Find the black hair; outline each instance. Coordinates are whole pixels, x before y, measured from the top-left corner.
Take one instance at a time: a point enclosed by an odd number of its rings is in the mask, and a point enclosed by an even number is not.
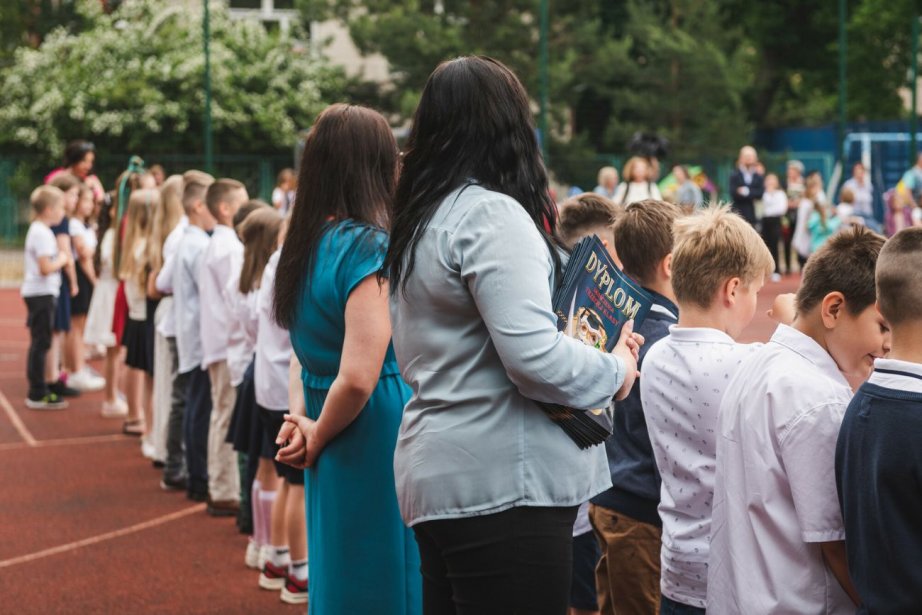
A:
[[[279,258],[274,291],[274,317],[280,326],[290,329],[295,320],[302,290],[309,283],[318,244],[329,223],[350,220],[361,227],[358,236],[367,239],[370,233],[383,231],[389,228],[398,161],[397,145],[387,121],[376,111],[356,105],[333,104],[321,113],[305,141],[299,169],[298,187],[285,241]]]
[[[394,219],[389,246],[381,274],[389,278],[392,293],[405,284],[414,268],[416,247],[428,223],[447,195],[472,181],[486,188],[512,197],[523,207],[549,246],[557,269],[560,265],[552,234],[557,221],[557,209],[549,193],[547,176],[538,145],[528,98],[524,88],[513,72],[499,61],[483,56],[467,56],[444,62],[431,74],[422,93],[404,151],[403,164],[394,202]]]
[[[93,143],[85,140],[76,140],[71,142],[65,147],[64,154],[64,167],[69,168],[79,163],[91,152],[95,153],[95,147]]]

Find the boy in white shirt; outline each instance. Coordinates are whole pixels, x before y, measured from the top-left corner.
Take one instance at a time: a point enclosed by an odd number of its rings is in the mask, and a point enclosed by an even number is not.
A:
[[[242,268],[244,248],[233,227],[233,219],[238,210],[249,198],[245,186],[233,179],[219,179],[209,186],[204,200],[216,223],[213,235],[202,257],[199,278],[202,307],[208,307],[199,322],[203,353],[202,368],[207,370],[211,386],[211,410],[208,440],[208,488],[210,497],[208,511],[213,516],[236,516],[239,506],[240,483],[236,454],[226,439],[236,399],[236,390],[232,384],[227,360],[229,343],[232,337],[243,337],[242,325],[231,315],[232,303],[226,291],[229,280],[238,279]]]
[[[31,224],[25,239],[24,262],[24,278],[20,291],[28,310],[28,324],[31,338],[27,361],[27,376],[29,383],[29,390],[25,405],[34,409],[59,409],[67,407],[67,403],[57,394],[51,391],[45,377],[46,357],[51,345],[55,305],[61,286],[61,270],[71,262],[71,254],[58,249],[58,243],[50,227],[60,224],[65,214],[64,193],[54,186],[40,186],[33,191],[30,197],[30,203],[35,219]]]
[[[200,327],[202,316],[199,283],[202,257],[209,243],[215,221],[203,199],[205,191],[199,181],[194,188],[188,184],[184,187],[183,204],[189,222],[179,243],[171,273],[171,285],[174,298],[173,307],[178,359],[177,380],[186,382],[183,428],[188,479],[186,485],[189,500],[202,501],[208,500],[208,439],[211,399],[208,373],[202,369],[203,354]],[[171,485],[164,482],[167,488],[181,488],[181,483]]]
[[[184,418],[187,395],[189,372],[179,373],[179,363],[176,320],[175,315],[177,308],[173,303],[157,329],[168,341],[171,357],[176,373],[172,384],[170,412],[167,423],[166,455],[161,485],[164,490],[185,490],[188,486],[188,480],[184,449]],[[179,247],[189,223],[188,212],[204,206],[204,197],[208,187],[215,180],[211,175],[197,170],[189,170],[183,174],[183,193],[182,198],[184,214],[180,222],[170,233],[164,243],[162,252],[163,266],[155,275],[155,287],[160,294],[173,296],[174,291],[174,273],[177,267]]]
[[[796,315],[792,326],[779,325],[770,342],[749,357],[731,380],[720,409],[719,430],[708,587],[708,612],[717,615],[743,613],[777,614],[800,613],[846,614],[856,612],[857,597],[846,566],[845,533],[837,496],[834,469],[836,441],[842,419],[853,392],[870,374],[874,360],[889,351],[889,329],[875,307],[875,262],[885,239],[860,226],[835,235],[809,259],[796,300]]]
[[[758,292],[774,268],[774,260],[758,234],[743,218],[722,207],[712,207],[675,222],[675,244],[672,261],[672,283],[679,311],[678,324],[670,328],[670,334],[651,347],[645,358],[640,390],[654,455],[662,481],[659,513],[663,524],[661,558],[661,614],[704,613],[708,579],[707,561],[716,450],[715,434],[719,404],[730,377],[742,362],[758,346],[738,344],[735,340],[754,316]]]

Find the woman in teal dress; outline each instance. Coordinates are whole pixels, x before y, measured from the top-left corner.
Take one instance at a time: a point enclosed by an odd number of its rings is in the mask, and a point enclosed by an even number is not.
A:
[[[387,248],[387,234],[397,170],[397,147],[387,123],[377,112],[353,105],[333,105],[321,114],[306,141],[301,164],[297,196],[278,267],[274,305],[277,320],[289,329],[293,348],[300,363],[307,417],[289,417],[278,438],[287,444],[279,453],[280,460],[307,469],[305,490],[309,562],[309,613],[323,615],[362,613],[402,615],[422,613],[418,550],[412,532],[403,524],[397,502],[392,459],[402,412],[411,392],[401,378],[391,346],[387,283],[377,277]]]

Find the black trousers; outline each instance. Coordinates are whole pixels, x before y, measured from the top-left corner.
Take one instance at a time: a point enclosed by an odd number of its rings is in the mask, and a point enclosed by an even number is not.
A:
[[[783,234],[784,261],[785,265],[785,272],[789,274],[792,272],[792,265],[795,252],[792,245],[794,233],[796,229],[797,217],[796,209],[788,212],[785,216],[788,222],[788,227],[787,232]]]
[[[48,385],[45,380],[45,364],[47,354],[51,347],[52,335],[56,305],[54,296],[50,295],[24,297],[28,312],[27,321],[31,339],[27,357],[27,377],[29,384],[29,398],[36,400],[40,399],[49,393]]]
[[[420,552],[423,587],[423,611],[425,615],[563,615],[567,612],[570,592],[572,563],[572,529],[578,507],[517,507],[500,513],[460,519],[423,522],[413,527]]]
[[[758,221],[756,217],[754,204],[751,202],[744,202],[740,203],[733,203],[732,207],[732,211],[739,214],[742,217],[751,225],[755,227]]]
[[[774,260],[775,266],[774,272],[780,274],[780,266],[779,243],[781,236],[782,225],[780,216],[776,217],[762,217],[762,224],[761,235]]]
[[[200,494],[208,494],[208,471],[207,467],[208,437],[212,405],[210,379],[207,371],[196,367],[185,374],[187,378],[187,389],[186,404],[183,419],[186,460],[188,476],[188,492]]]

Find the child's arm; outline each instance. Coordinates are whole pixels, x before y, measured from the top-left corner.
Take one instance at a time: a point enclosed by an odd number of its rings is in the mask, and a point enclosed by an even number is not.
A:
[[[852,582],[848,569],[845,540],[821,543],[819,544],[826,564],[855,605],[860,605],[861,601],[860,597]]]
[[[58,271],[67,265],[68,259],[67,254],[59,250],[58,255],[53,258],[49,256],[39,256],[38,261],[40,273],[43,275],[48,275]]]
[[[63,253],[67,259],[64,271],[69,280],[71,289],[71,296],[75,296],[79,291],[76,276],[76,267],[72,256],[72,245],[70,236],[66,234],[62,234],[55,236],[58,244],[59,252]]]

